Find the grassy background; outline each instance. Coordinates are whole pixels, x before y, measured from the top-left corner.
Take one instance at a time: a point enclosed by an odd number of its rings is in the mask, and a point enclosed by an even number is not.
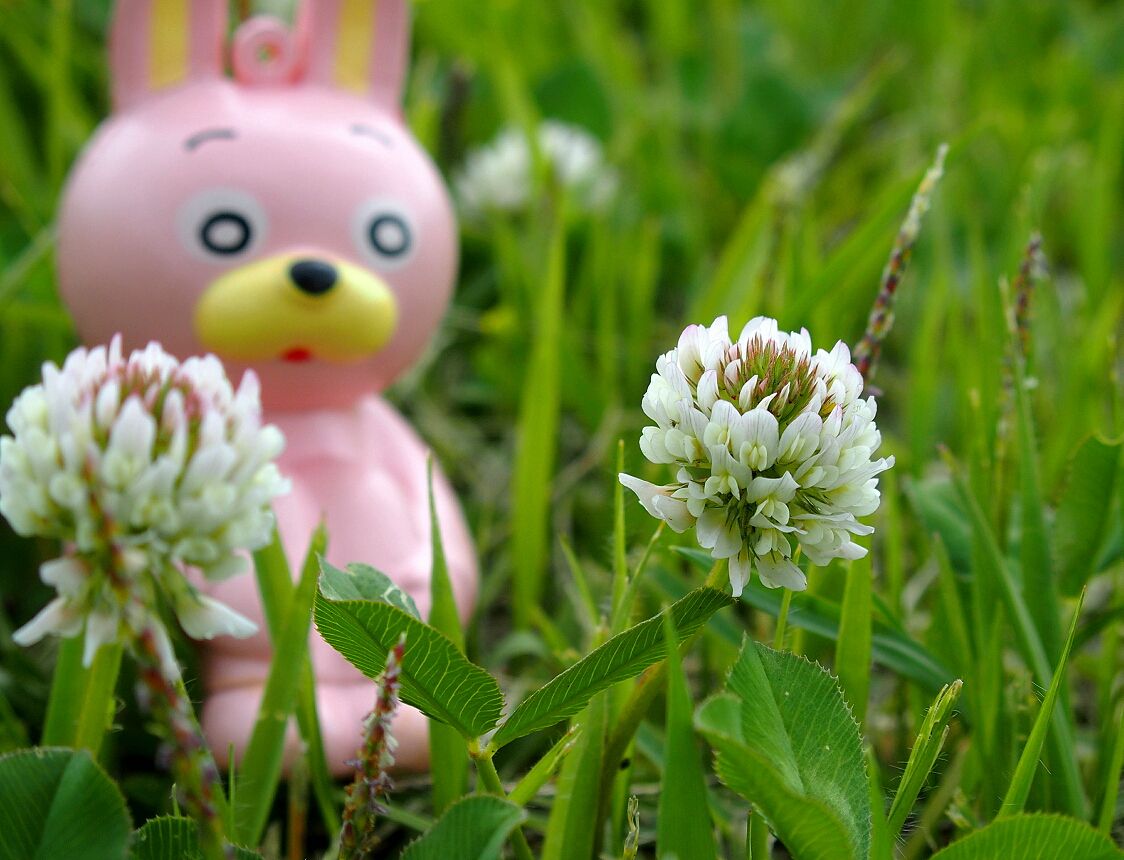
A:
[[[562,548],[570,545],[596,596],[607,593],[612,562],[612,501],[619,438],[628,471],[646,473],[635,442],[643,420],[638,404],[656,355],[671,346],[683,324],[729,313],[735,326],[762,312],[790,327],[808,326],[817,345],[858,341],[888,251],[913,189],[942,140],[951,145],[947,168],[899,297],[896,325],[879,364],[880,426],[898,465],[886,482],[875,542],[875,590],[885,619],[904,626],[955,666],[957,651],[993,661],[997,736],[973,748],[963,769],[961,820],[990,816],[998,803],[987,770],[1010,771],[1032,713],[1032,680],[1016,659],[999,669],[1011,631],[1002,626],[985,645],[951,638],[937,599],[937,558],[917,500],[946,492],[937,445],[944,444],[964,463],[1004,549],[1018,554],[1012,437],[1003,431],[1006,334],[999,282],[1014,273],[1030,231],[1041,229],[1052,272],[1034,295],[1030,365],[1042,497],[1050,507],[1060,493],[1069,456],[1085,436],[1124,429],[1120,335],[1123,330],[1124,3],[915,0],[633,2],[590,0],[555,3],[426,1],[417,3],[414,67],[407,102],[409,122],[448,176],[500,127],[551,117],[582,126],[601,139],[622,183],[615,204],[597,217],[560,217],[553,189],[541,187],[530,213],[465,230],[459,295],[425,363],[390,393],[430,441],[459,489],[479,546],[486,581],[471,648],[514,691],[534,686],[577,654],[587,640]],[[0,0],[0,404],[37,377],[40,361],[65,355],[75,336],[54,292],[51,219],[67,166],[106,109],[105,0]],[[38,733],[51,649],[21,653],[7,635],[47,598],[34,581],[35,559],[49,549],[17,540],[0,524],[0,709],[7,745]],[[1113,733],[1119,655],[1092,632],[1075,663],[1077,750],[1093,800],[1104,789],[1103,746]],[[876,670],[867,730],[892,785],[928,694]],[[127,736],[114,752],[140,798],[153,780],[148,746]],[[1089,602],[1095,618],[1116,619],[1118,560]],[[702,691],[716,678],[731,648],[717,636],[694,671]],[[627,523],[631,546],[646,543],[653,524],[630,502]],[[838,599],[844,578],[832,569],[813,576],[813,590]],[[1088,551],[1111,559],[1122,529],[1117,500],[1114,537]],[[538,750],[541,741],[512,747],[509,772]],[[657,552],[658,567],[672,578],[685,568],[673,555]],[[832,652],[810,635],[795,644],[815,656]],[[980,568],[953,556],[962,587]],[[769,622],[745,609],[740,623],[765,631]],[[1046,784],[1033,797],[1038,806],[1057,806]],[[658,761],[637,770],[640,782],[658,778]]]

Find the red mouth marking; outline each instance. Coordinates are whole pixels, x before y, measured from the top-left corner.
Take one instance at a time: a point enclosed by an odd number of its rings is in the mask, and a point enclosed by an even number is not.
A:
[[[285,361],[299,363],[310,361],[313,357],[312,351],[305,347],[294,347],[283,352],[281,358]]]

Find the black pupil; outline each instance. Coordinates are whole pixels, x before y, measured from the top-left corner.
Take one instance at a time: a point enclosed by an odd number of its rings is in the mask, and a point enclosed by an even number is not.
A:
[[[394,257],[402,255],[409,249],[411,239],[409,229],[403,219],[395,215],[379,215],[372,221],[369,230],[370,242],[377,252],[385,256]]]
[[[222,211],[209,216],[200,229],[200,238],[206,249],[219,254],[235,254],[248,247],[252,234],[250,225],[245,217],[238,213],[230,211]]]

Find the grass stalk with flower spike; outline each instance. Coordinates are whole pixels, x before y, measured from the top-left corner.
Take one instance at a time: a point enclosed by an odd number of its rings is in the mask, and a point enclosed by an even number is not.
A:
[[[389,769],[394,763],[395,740],[391,731],[391,721],[398,706],[399,675],[406,644],[404,634],[388,653],[385,669],[376,684],[377,692],[373,709],[364,727],[363,744],[355,760],[351,762],[356,771],[354,781],[347,787],[340,846],[340,860],[364,860],[373,856],[378,844],[374,828],[376,817],[383,810],[382,802],[392,786]]]
[[[879,290],[869,316],[865,331],[853,354],[856,366],[865,380],[872,377],[882,344],[893,324],[893,305],[897,290],[908,264],[920,232],[921,220],[929,208],[932,195],[943,174],[948,145],[940,144],[933,164],[927,171],[911,202],[907,215],[897,235],[889,258],[883,270]]]

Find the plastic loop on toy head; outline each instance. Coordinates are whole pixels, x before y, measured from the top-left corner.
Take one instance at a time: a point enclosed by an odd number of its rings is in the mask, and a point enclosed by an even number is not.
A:
[[[270,16],[257,16],[246,21],[237,29],[232,42],[232,64],[235,77],[240,83],[253,86],[283,85],[292,82],[296,76],[298,55],[296,43],[284,22]]]

